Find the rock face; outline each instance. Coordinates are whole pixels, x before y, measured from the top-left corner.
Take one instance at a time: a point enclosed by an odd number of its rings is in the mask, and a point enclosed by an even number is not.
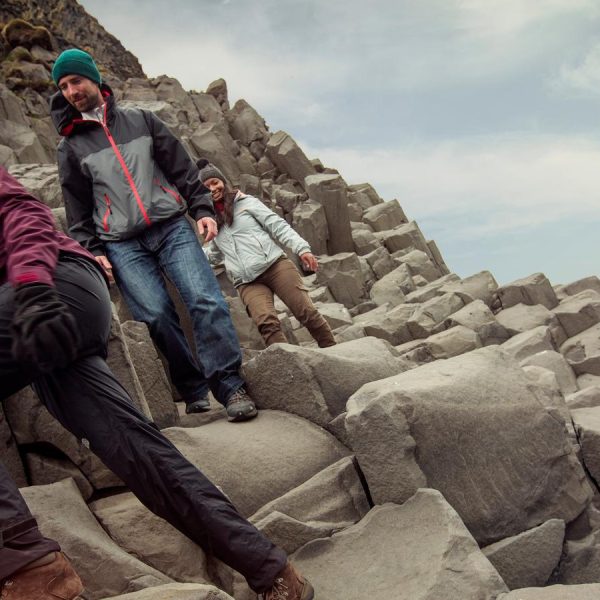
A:
[[[271,132],[265,120],[243,98],[230,103],[226,81],[218,79],[201,91],[189,92],[168,75],[147,79],[136,59],[73,0],[6,0],[0,8],[0,160],[31,192],[52,208],[59,228],[67,229],[55,158],[57,136],[47,116],[52,64],[59,50],[73,45],[90,50],[120,103],[153,111],[180,137],[193,158],[208,157],[244,192],[253,194],[289,222],[319,256],[319,273],[303,276],[303,284],[333,329],[339,345],[321,350],[279,299],[275,303],[290,343],[266,348],[223,270],[216,271],[244,353],[243,375],[260,411],[257,420],[240,425],[227,423],[222,406],[213,402],[208,413],[188,415],[174,404],[171,385],[143,324],[133,322],[116,288],[110,294],[116,305],[108,360],[137,407],[232,499],[240,511],[287,552],[313,582],[319,600],[364,598],[409,600],[598,598],[600,594],[600,495],[600,279],[594,276],[555,286],[540,272],[501,286],[487,270],[461,278],[449,270],[435,242],[427,238],[397,200],[384,201],[368,183],[348,184],[339,172],[306,155],[288,132]],[[18,482],[45,535],[56,538],[75,563],[86,584],[85,598],[204,600],[222,598],[257,600],[242,578],[143,507],[80,441],[63,430],[28,388],[6,399],[0,412],[0,460]],[[189,317],[173,292],[184,328],[189,333]]]

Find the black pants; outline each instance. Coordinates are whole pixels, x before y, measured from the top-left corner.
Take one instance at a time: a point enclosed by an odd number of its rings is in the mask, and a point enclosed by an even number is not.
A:
[[[111,315],[107,288],[95,266],[83,259],[62,255],[55,273],[55,283],[62,300],[69,305],[79,324],[83,340],[80,357],[68,367],[37,378],[33,381],[36,392],[51,414],[68,430],[80,439],[88,439],[91,449],[115,473],[120,477],[143,504],[201,546],[205,550],[244,575],[252,589],[259,593],[267,590],[287,560],[286,555],[237,512],[228,499],[162,435],[158,429],[134,407],[126,392],[106,365],[105,358]],[[42,536],[15,484],[0,463],[0,528],[4,541],[0,541],[0,580],[47,553],[58,549],[57,543]],[[10,326],[13,310],[13,289],[7,284],[0,287],[0,400],[29,384],[31,380],[13,360],[10,349]]]

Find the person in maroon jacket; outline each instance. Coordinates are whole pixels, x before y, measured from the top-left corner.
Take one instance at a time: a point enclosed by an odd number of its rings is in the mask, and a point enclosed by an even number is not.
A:
[[[142,503],[216,557],[243,574],[253,590],[268,599],[312,600],[312,587],[287,560],[287,555],[240,515],[228,499],[165,438],[152,422],[138,411],[105,362],[111,315],[110,301],[104,275],[93,257],[76,242],[56,230],[51,211],[29,193],[0,165],[0,382],[0,401],[31,383],[43,404],[60,423],[80,440],[86,439],[92,451],[135,493]],[[82,591],[82,583],[56,541],[44,537],[5,467],[0,463],[0,597],[4,600],[74,600]]]

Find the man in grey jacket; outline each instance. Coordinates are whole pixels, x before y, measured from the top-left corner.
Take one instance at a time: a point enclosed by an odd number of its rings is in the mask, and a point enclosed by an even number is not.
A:
[[[226,408],[230,421],[246,420],[257,415],[256,407],[246,392],[240,375],[241,353],[238,340],[223,296],[193,230],[184,214],[189,213],[197,223],[200,234],[209,242],[218,232],[208,191],[198,179],[198,170],[181,143],[151,111],[118,107],[111,89],[103,83],[96,65],[88,53],[74,48],[63,52],[55,61],[52,76],[60,91],[51,98],[51,116],[62,138],[58,148],[58,164],[70,235],[90,251],[109,276],[114,278],[134,318],[147,324],[153,340],[168,361],[171,379],[186,403],[186,412],[200,412],[209,408],[208,389]],[[192,319],[197,359],[193,357],[185,338],[173,303],[167,291],[164,275],[175,285]]]

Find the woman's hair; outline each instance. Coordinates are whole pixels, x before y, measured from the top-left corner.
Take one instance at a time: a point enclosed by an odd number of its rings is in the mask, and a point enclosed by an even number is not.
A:
[[[231,226],[233,222],[234,214],[234,201],[237,194],[237,190],[232,190],[226,183],[225,186],[223,196],[223,201],[224,209],[222,213],[215,211],[217,224],[219,228],[224,224]]]

